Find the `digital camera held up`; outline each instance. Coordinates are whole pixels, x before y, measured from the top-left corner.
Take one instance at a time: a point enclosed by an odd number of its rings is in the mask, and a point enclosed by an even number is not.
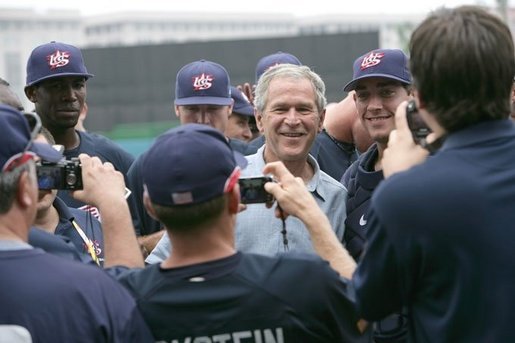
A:
[[[82,171],[79,158],[73,158],[69,160],[62,160],[56,163],[52,163],[43,161],[39,161],[36,166],[37,171],[38,185],[40,190],[58,189],[69,190],[78,190],[83,189],[82,176]]]

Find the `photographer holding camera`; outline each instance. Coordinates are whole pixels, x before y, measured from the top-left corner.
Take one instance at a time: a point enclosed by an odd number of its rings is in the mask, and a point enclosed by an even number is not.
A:
[[[38,190],[35,163],[37,157],[56,163],[63,157],[49,145],[35,142],[25,119],[20,112],[9,106],[0,105],[0,272],[2,279],[0,286],[0,323],[3,329],[2,338],[8,332],[20,331],[35,341],[48,342],[72,342],[76,341],[93,342],[153,342],[151,335],[136,306],[134,300],[126,290],[102,270],[54,256],[28,244],[27,237],[37,212]],[[109,181],[112,189],[90,187],[90,191],[97,192],[95,204],[106,213],[106,225],[116,231],[116,225],[128,225],[130,231],[130,217],[127,205],[123,197],[123,177],[110,166],[97,177],[110,173],[110,178],[103,177],[104,182]],[[140,256],[139,261],[132,261],[129,256],[124,256],[125,263],[136,266],[144,264]],[[114,263],[119,263],[116,254],[110,253],[110,260]],[[119,194],[108,194],[118,189]],[[137,245],[135,237],[130,243]]]

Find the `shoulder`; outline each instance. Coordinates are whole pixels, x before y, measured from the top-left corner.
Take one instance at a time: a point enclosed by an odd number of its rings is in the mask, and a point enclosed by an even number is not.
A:
[[[89,153],[85,150],[90,150],[94,154],[100,155],[104,157],[111,162],[122,159],[123,163],[128,163],[129,165],[134,161],[134,157],[114,142],[108,138],[96,133],[82,132],[78,132],[81,138],[81,142],[85,142],[90,143],[84,145],[84,152]]]
[[[336,180],[326,173],[324,171],[320,170],[320,182],[324,184],[324,186],[328,188],[329,189],[334,189],[334,191],[338,191],[336,192],[342,191],[346,192],[346,188],[343,184]]]

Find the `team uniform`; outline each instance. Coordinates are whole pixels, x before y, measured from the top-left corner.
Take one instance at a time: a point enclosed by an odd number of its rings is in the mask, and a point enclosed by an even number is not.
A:
[[[28,330],[34,342],[154,342],[149,330],[137,308],[135,301],[127,291],[107,274],[97,268],[70,261],[46,253],[39,249],[34,249],[26,243],[10,241],[0,241],[0,271],[2,278],[0,285],[0,325],[18,325]]]
[[[384,177],[382,170],[375,171],[375,163],[378,158],[378,149],[377,144],[372,144],[372,146],[353,163],[347,170],[343,176],[341,181],[348,191],[348,196],[346,204],[347,216],[345,222],[344,245],[351,256],[358,261],[364,249],[366,240],[368,211],[372,194]],[[373,324],[374,328],[374,338],[375,342],[405,342],[407,334],[407,318],[406,313],[395,313]]]
[[[79,252],[83,254],[89,255],[88,248],[89,241],[91,242],[95,251],[95,254],[101,263],[104,259],[104,247],[102,227],[99,221],[89,212],[69,207],[57,196],[53,203],[59,215],[59,221],[54,234],[69,238]]]
[[[103,162],[109,162],[113,164],[114,168],[122,173],[125,178],[130,167],[134,160],[134,157],[113,142],[107,138],[97,134],[79,131],[76,131],[80,138],[80,143],[78,147],[64,151],[63,155],[68,159],[79,156],[79,154],[84,153],[92,156],[96,156]],[[58,195],[69,207],[78,208],[84,206],[85,204],[71,197],[68,191],[59,190]]]
[[[129,289],[135,297],[141,312],[149,325],[156,341],[167,342],[322,342],[369,342],[370,334],[360,335],[355,324],[359,321],[352,303],[345,295],[347,285],[326,263],[316,256],[284,254],[275,257],[238,253],[225,258],[178,268],[162,269],[158,263],[141,270],[114,269],[110,272],[117,272],[119,281]]]
[[[353,277],[359,311],[366,320],[377,320],[405,305],[409,306],[410,339],[419,342],[506,342],[513,340],[513,319],[515,315],[515,248],[515,232],[512,228],[515,220],[515,128],[510,120],[496,120],[477,124],[449,135],[441,149],[423,164],[392,176],[383,182],[374,193],[368,219],[369,230],[367,249]]]
[[[348,197],[346,203],[347,216],[345,222],[345,232],[343,241],[347,250],[357,262],[362,253],[366,239],[367,221],[367,214],[372,193],[384,178],[383,170],[374,171],[375,163],[378,158],[378,149],[376,144],[372,144],[370,148],[360,156],[358,160],[349,167],[342,177],[341,182],[348,191]]]
[[[31,228],[29,232],[28,241],[31,246],[42,249],[46,252],[66,259],[77,261],[82,263],[91,264],[95,263],[89,255],[80,253],[79,252],[74,244],[68,237],[52,234],[37,228]]]

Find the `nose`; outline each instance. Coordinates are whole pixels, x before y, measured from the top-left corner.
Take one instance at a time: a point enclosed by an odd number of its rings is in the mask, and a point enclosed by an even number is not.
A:
[[[382,101],[380,97],[375,95],[371,95],[369,101],[368,106],[368,110],[372,110],[370,111],[382,109]]]
[[[252,133],[249,127],[248,126],[243,130],[242,134],[242,138],[243,136],[244,140],[249,141],[252,137]]]
[[[62,92],[62,96],[63,100],[68,101],[73,101],[77,100],[77,97],[74,88],[70,85],[65,85],[67,86],[63,86]]]
[[[201,110],[198,116],[198,123],[201,124],[210,124],[210,115],[205,110]]]
[[[300,121],[299,117],[295,108],[293,107],[289,109],[289,110],[285,115],[285,122],[289,125],[297,125]]]

